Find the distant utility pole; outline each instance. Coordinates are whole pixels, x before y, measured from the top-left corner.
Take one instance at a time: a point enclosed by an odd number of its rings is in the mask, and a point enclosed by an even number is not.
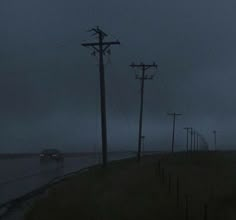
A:
[[[199,134],[197,132],[197,152],[199,149]]]
[[[103,57],[107,51],[108,54],[111,51],[107,49],[109,49],[111,45],[119,45],[120,43],[119,41],[111,42],[104,42],[104,38],[108,36],[107,34],[102,31],[99,27],[98,27],[91,29],[90,32],[93,32],[93,36],[98,36],[98,42],[90,43],[83,43],[82,46],[91,48],[95,51],[91,54],[96,54],[96,51],[99,55],[99,62],[100,82],[100,87],[101,107],[101,120],[102,140],[102,148],[103,162],[103,166],[106,167],[107,163],[107,138],[106,117],[106,97],[105,86],[104,65],[104,61]]]
[[[194,129],[193,134],[193,151],[197,150],[195,149],[196,145],[196,141],[195,136],[196,138],[196,133]]]
[[[136,75],[136,79],[140,80],[141,82],[141,95],[140,99],[141,99],[140,105],[140,109],[139,126],[138,143],[138,149],[137,158],[138,162],[140,162],[141,156],[141,145],[142,129],[142,125],[143,109],[143,105],[144,87],[144,81],[147,80],[151,80],[153,79],[153,75],[150,75],[146,74],[146,70],[150,69],[151,68],[156,68],[157,70],[157,65],[154,63],[150,65],[144,64],[145,63],[136,64],[132,63],[129,67],[141,69],[142,71],[141,77],[140,75]]]
[[[216,152],[216,130],[213,131],[214,137],[214,146]]]
[[[193,128],[191,126],[190,131],[190,135],[191,139],[190,144],[190,150],[192,153],[193,149],[193,137],[192,139],[193,133]]]
[[[174,112],[175,113],[168,113],[169,116],[173,116],[173,126],[172,141],[172,154],[174,152],[174,148],[175,136],[175,126],[176,116],[180,116],[183,114],[179,114]]]
[[[189,149],[189,138],[188,133],[189,135],[189,130],[192,130],[190,129],[192,128],[188,127],[183,128],[185,129],[187,134],[186,145],[186,150],[188,153]]]
[[[142,135],[141,140],[142,138],[142,150],[144,156],[144,148],[145,136]]]

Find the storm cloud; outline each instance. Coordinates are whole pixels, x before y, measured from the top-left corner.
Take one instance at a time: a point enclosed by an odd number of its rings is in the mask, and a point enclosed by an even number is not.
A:
[[[159,69],[155,74],[154,80],[145,82],[144,123],[143,133],[146,137],[146,149],[170,149],[170,143],[172,120],[165,113],[174,111],[184,114],[177,120],[177,149],[183,148],[185,143],[185,126],[191,126],[204,135],[211,146],[213,139],[212,130],[217,130],[219,148],[231,148],[235,146],[234,129],[236,121],[235,64],[236,52],[235,1],[203,0],[196,1],[190,0],[151,0],[121,1],[105,0],[70,1],[60,0],[1,0],[0,5],[0,120],[0,144],[2,152],[38,151],[45,145],[56,145],[68,151],[90,151],[101,145],[100,134],[99,76],[97,57],[91,56],[91,51],[80,46],[85,42],[92,42],[96,40],[87,30],[98,25],[109,35],[107,40],[119,40],[122,45],[112,47],[112,55],[105,58],[106,66],[108,142],[110,150],[136,149],[137,144],[140,84],[135,78],[135,72],[128,66],[133,62],[158,63]]]

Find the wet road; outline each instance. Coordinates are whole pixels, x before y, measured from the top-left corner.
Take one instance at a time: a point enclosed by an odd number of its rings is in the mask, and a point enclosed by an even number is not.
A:
[[[20,196],[37,188],[47,183],[54,178],[62,176],[71,172],[77,171],[85,167],[93,165],[100,163],[101,159],[99,155],[89,155],[87,156],[75,157],[71,157],[65,158],[64,163],[58,163],[54,161],[47,162],[41,163],[38,157],[30,158],[14,159],[4,160],[0,160],[0,204],[4,203],[10,200]],[[109,155],[109,160],[113,160],[125,158],[135,156],[131,153],[116,153]]]

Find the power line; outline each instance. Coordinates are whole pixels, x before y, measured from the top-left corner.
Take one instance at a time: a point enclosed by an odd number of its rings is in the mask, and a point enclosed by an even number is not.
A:
[[[135,68],[141,69],[142,71],[142,72],[141,76],[137,74],[136,75],[136,79],[140,80],[141,84],[140,105],[140,109],[139,126],[138,143],[138,149],[137,158],[138,162],[140,162],[141,156],[141,145],[142,131],[142,127],[143,109],[143,105],[144,87],[144,81],[147,80],[152,80],[154,76],[155,75],[150,75],[146,74],[146,71],[151,68],[156,68],[157,70],[157,65],[154,63],[150,65],[142,63],[138,64],[131,63],[130,67]]]
[[[109,49],[111,45],[119,45],[120,43],[119,41],[109,42],[104,42],[104,38],[108,36],[105,32],[104,32],[98,27],[92,29],[88,32],[93,32],[92,36],[98,36],[98,42],[92,43],[83,43],[82,46],[86,47],[90,47],[94,50],[92,54],[93,56],[97,53],[99,54],[99,62],[100,82],[100,86],[101,106],[101,120],[102,140],[102,145],[103,163],[103,167],[106,167],[107,163],[107,135],[106,114],[106,94],[105,90],[104,61],[104,56],[106,53],[110,54],[110,49]]]

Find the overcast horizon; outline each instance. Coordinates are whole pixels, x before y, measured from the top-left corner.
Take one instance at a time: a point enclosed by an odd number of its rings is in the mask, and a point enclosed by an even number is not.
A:
[[[155,74],[154,79],[145,82],[143,128],[145,138],[145,146],[147,150],[171,149],[172,119],[166,114],[169,112],[183,113],[183,116],[178,117],[176,127],[176,150],[185,149],[186,132],[183,128],[187,126],[193,127],[205,137],[212,150],[213,140],[213,130],[217,130],[217,147],[224,149],[236,149],[234,124],[236,124],[236,95],[235,91],[236,71],[236,30],[234,26],[236,18],[235,10],[236,2],[232,0],[201,0],[197,1],[189,0],[172,1],[160,0],[115,1],[109,0],[96,1],[92,0],[83,1],[47,0],[1,0],[0,5],[0,98],[1,102],[0,115],[0,153],[11,152],[38,152],[45,146],[57,146],[66,151],[91,151],[101,147],[99,83],[98,58],[91,55],[93,51],[81,46],[81,43],[97,41],[86,31],[99,25],[108,35],[107,40],[119,40],[121,45],[111,47],[111,55],[105,58],[105,68],[107,103],[108,150],[137,149],[138,125],[140,98],[140,82],[135,79],[135,71],[128,66],[133,62],[138,63],[143,62],[149,64],[156,62],[159,67],[158,71],[148,73]]]

